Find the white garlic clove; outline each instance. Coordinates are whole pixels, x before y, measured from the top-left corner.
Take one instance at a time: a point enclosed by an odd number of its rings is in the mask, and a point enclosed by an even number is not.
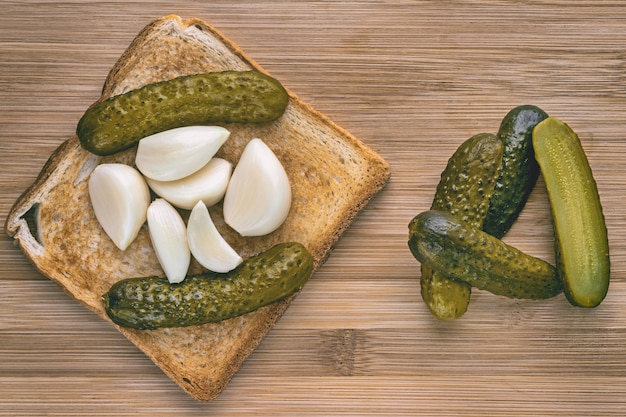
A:
[[[212,272],[225,273],[234,269],[243,261],[239,255],[226,241],[221,235],[213,223],[206,205],[200,200],[192,210],[188,220],[187,231],[188,243],[193,257],[203,266]]]
[[[250,141],[245,148],[239,161],[232,174],[224,199],[223,210],[226,223],[243,236],[259,236],[267,234],[278,228],[286,219],[290,210],[292,197],[289,179],[283,166],[273,152],[262,140],[255,138]]]
[[[195,206],[198,201],[203,201],[207,207],[214,205],[222,199],[226,191],[227,187],[232,171],[232,164],[224,159],[218,158],[213,158],[205,166],[191,175],[178,180],[170,181],[159,181],[148,178],[146,180],[151,189],[157,194],[175,206],[183,209],[190,210]]]
[[[150,202],[150,193],[143,176],[135,169],[125,164],[111,163],[98,165],[91,174],[88,184],[88,190],[95,216],[105,232],[120,250],[124,250],[131,244],[138,234],[141,227],[146,220],[146,212]]]
[[[149,232],[153,248],[160,264],[167,278],[170,283],[178,283],[184,280],[190,264],[191,256],[187,241],[187,233],[184,221],[176,209],[163,199],[155,199],[150,205],[147,211],[147,219]]]
[[[227,129],[219,126],[188,126],[164,131],[141,139],[138,144],[135,162],[139,171],[147,177],[159,181],[171,181],[180,179],[192,174],[207,164],[231,134]]]

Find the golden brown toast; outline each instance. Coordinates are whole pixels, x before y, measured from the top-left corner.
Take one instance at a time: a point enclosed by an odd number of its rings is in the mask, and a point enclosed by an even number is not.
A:
[[[292,186],[293,204],[288,218],[279,229],[267,236],[245,239],[226,226],[221,215],[221,204],[211,208],[211,215],[225,239],[245,258],[265,250],[279,242],[296,241],[305,245],[314,257],[316,269],[327,259],[333,246],[366,203],[384,186],[390,175],[389,166],[382,158],[357,139],[305,103],[289,90],[290,101],[284,115],[277,121],[260,125],[223,125],[233,133],[217,155],[236,163],[246,143],[256,136],[269,145],[286,168]],[[99,157],[84,150],[75,136],[65,141],[51,156],[33,185],[17,200],[6,221],[6,229],[39,271],[61,286],[68,294],[108,321],[100,298],[114,282],[124,278],[163,274],[151,246],[146,224],[128,249],[123,252],[116,248],[100,227],[93,213],[87,191],[87,179],[98,163],[121,162],[133,165],[135,148],[111,156]],[[116,327],[186,392],[198,400],[211,400],[220,393],[245,359],[282,315],[293,297],[234,319],[201,326],[142,331]],[[104,85],[101,100],[150,83],[188,74],[229,69],[265,71],[234,44],[207,23],[197,19],[184,20],[172,14],[156,20],[139,33],[109,73]],[[194,262],[189,273],[200,272],[202,268]]]

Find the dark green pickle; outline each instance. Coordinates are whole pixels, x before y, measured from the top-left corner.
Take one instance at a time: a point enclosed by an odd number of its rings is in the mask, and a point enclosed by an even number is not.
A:
[[[163,131],[183,126],[214,123],[258,123],[276,120],[284,113],[289,99],[288,94],[278,80],[257,71],[223,71],[184,76],[165,81],[150,84],[95,104],[87,110],[78,123],[76,133],[83,147],[94,154],[101,155],[109,155],[134,146],[142,138]]]
[[[539,168],[535,160],[532,142],[532,134],[534,127],[549,116],[541,109],[532,105],[524,105],[512,108],[502,120],[497,136],[504,144],[502,167],[490,203],[490,207],[483,224],[483,230],[492,235],[499,238],[503,237],[518,217],[535,185],[539,175]]]
[[[409,223],[409,248],[418,261],[448,276],[465,282],[477,288],[499,295],[511,298],[540,299],[552,298],[562,292],[562,285],[557,276],[555,267],[544,261],[526,254],[478,228],[473,227],[446,212],[431,210],[419,214]]]
[[[188,277],[179,284],[170,284],[166,278],[158,277],[131,278],[116,282],[102,298],[106,312],[113,322],[121,326],[141,330],[175,327],[184,327],[222,321],[248,313],[288,297],[301,289],[312,274],[313,268],[313,258],[301,243],[288,242],[279,244],[256,256],[246,260],[234,270],[226,274],[208,273]]]
[[[503,144],[494,134],[482,133],[470,138],[460,145],[450,159],[441,176],[431,208],[448,212],[477,228],[481,228],[488,209],[491,196],[494,190],[502,162]],[[432,270],[429,266],[422,264],[420,284],[422,297],[432,315],[441,320],[451,320],[461,317],[467,310],[471,296],[471,286],[465,282],[449,277],[440,272]]]

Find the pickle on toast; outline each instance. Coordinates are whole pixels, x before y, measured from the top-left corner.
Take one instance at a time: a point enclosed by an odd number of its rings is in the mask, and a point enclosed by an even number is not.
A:
[[[298,243],[290,242],[278,244],[257,256],[247,259],[234,270],[224,274],[209,272],[185,278],[181,283],[171,284],[163,277],[146,277],[125,279],[114,284],[102,298],[106,312],[113,322],[121,326],[141,330],[171,327],[183,327],[221,321],[242,315],[290,296],[302,288],[312,273],[313,267],[313,258],[305,247]]]
[[[183,76],[168,80],[149,84],[143,87],[118,95],[97,103],[87,110],[78,123],[76,133],[83,147],[94,154],[101,155],[113,154],[133,146],[141,139],[153,134],[179,127],[200,124],[223,123],[256,123],[273,121],[280,117],[284,112],[289,100],[288,93],[276,79],[257,71],[232,71],[212,72]]]

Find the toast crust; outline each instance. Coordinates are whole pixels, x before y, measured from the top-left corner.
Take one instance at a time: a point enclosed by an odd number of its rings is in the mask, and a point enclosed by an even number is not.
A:
[[[224,223],[220,204],[211,208],[211,216],[225,239],[246,259],[280,242],[297,241],[305,245],[314,258],[314,271],[326,260],[335,244],[357,215],[384,186],[390,175],[390,168],[386,161],[356,138],[307,104],[287,89],[290,99],[286,112],[279,120],[259,125],[227,124],[232,135],[217,155],[235,164],[247,142],[254,137],[262,138],[281,160],[292,182],[293,203],[290,215],[278,230],[264,237],[242,238]],[[151,247],[146,224],[126,252],[119,251],[103,232],[93,214],[88,196],[87,179],[98,163],[119,162],[133,165],[135,148],[102,158],[82,149],[77,137],[73,135],[55,150],[32,185],[17,199],[6,220],[5,229],[37,269],[56,283],[72,297],[108,321],[100,297],[115,282],[123,278],[163,274]],[[114,326],[142,351],[189,395],[198,400],[207,401],[219,395],[242,364],[289,306],[295,296],[242,316],[219,323],[191,327],[140,331]],[[265,71],[236,45],[207,23],[195,18],[184,20],[174,14],[153,21],[144,28],[130,44],[109,73],[103,86],[101,100],[150,83],[189,74],[229,69]],[[190,274],[203,271],[197,263],[192,263]]]

